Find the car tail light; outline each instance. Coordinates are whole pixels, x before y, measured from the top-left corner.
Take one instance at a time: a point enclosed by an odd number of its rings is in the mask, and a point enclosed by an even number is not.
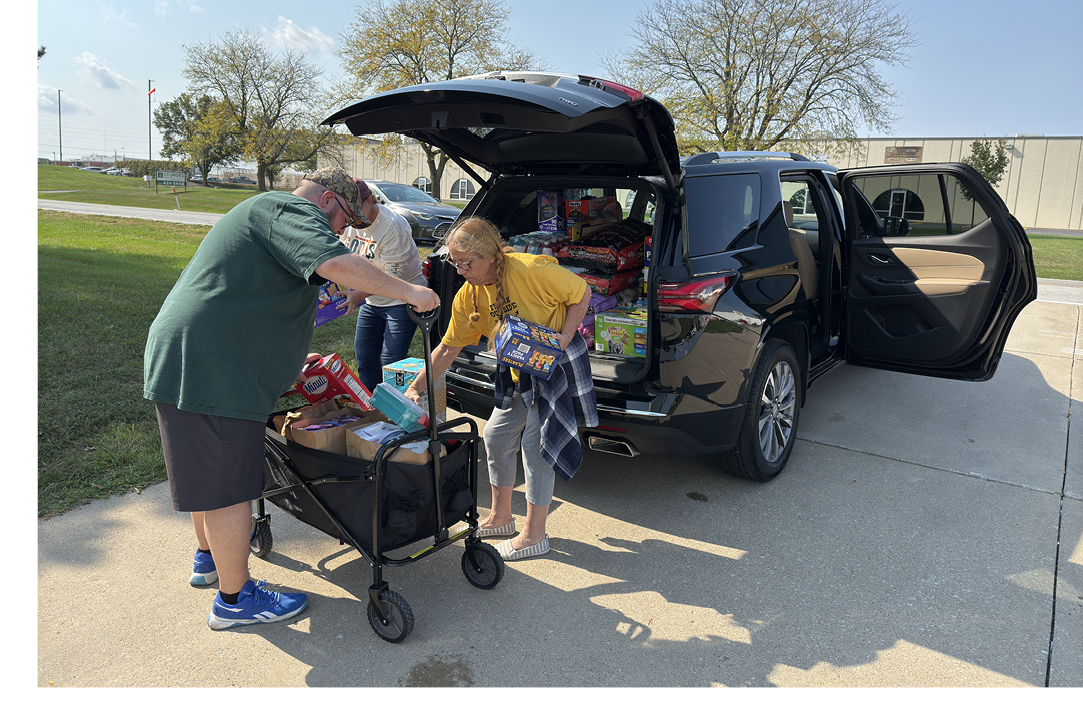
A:
[[[728,272],[707,278],[685,283],[660,283],[657,290],[658,308],[662,311],[688,311],[704,313],[712,312],[716,302],[734,283],[737,277],[737,272]]]
[[[588,76],[580,76],[580,82],[587,81],[587,84],[605,90],[613,91],[625,95],[630,101],[638,101],[644,99],[644,94],[640,91],[634,89],[614,82]]]
[[[422,273],[427,282],[430,279],[432,266],[430,258],[426,257],[423,261],[422,259],[421,267]]]

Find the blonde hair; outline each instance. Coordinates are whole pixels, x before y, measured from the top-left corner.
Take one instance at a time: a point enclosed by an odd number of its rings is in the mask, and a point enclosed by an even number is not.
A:
[[[505,242],[496,226],[486,219],[476,216],[471,216],[456,223],[446,237],[444,243],[449,249],[495,261],[497,314],[500,321],[504,318],[504,311],[507,301],[504,289],[505,254],[513,251]],[[478,299],[479,289],[475,286],[473,290],[473,312],[468,316],[472,323],[477,323],[481,317],[478,307]]]

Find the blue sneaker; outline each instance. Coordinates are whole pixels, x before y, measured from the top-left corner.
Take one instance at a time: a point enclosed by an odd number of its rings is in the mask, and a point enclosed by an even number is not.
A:
[[[207,619],[208,625],[214,630],[221,630],[258,623],[269,623],[289,619],[299,614],[307,607],[308,597],[303,593],[283,593],[268,591],[264,581],[255,582],[249,580],[239,593],[237,603],[232,605],[223,602],[220,591],[216,596]]]
[[[218,580],[218,573],[214,561],[210,553],[205,553],[197,549],[195,554],[193,570],[190,580],[191,586],[207,586]]]

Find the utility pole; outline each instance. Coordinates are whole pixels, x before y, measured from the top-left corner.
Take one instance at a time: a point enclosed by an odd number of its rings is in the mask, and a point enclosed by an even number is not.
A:
[[[58,112],[59,134],[60,156],[60,163],[63,164],[62,143],[62,128],[61,105],[61,90],[58,89]]]
[[[151,128],[151,118],[152,114],[151,112],[152,94],[157,90],[151,87],[153,80],[148,79],[148,161],[152,159]]]

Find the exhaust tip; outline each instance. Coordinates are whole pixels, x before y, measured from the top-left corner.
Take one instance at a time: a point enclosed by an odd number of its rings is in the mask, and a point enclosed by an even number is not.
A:
[[[612,454],[627,457],[636,457],[640,455],[639,450],[629,441],[622,439],[614,439],[597,436],[590,436],[587,440],[588,446],[591,450],[599,452]]]

